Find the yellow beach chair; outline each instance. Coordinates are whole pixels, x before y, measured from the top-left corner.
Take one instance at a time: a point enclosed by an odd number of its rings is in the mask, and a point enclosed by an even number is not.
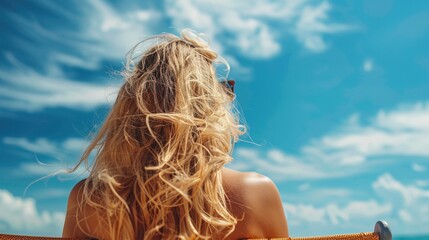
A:
[[[384,221],[378,221],[375,226],[373,232],[368,232],[348,234],[344,234],[324,236],[305,237],[269,238],[272,240],[392,240],[392,234],[387,223]],[[0,234],[0,240],[68,240],[73,240],[69,238],[48,237],[38,236],[10,235],[12,234]],[[256,240],[263,240],[261,239],[253,239]]]

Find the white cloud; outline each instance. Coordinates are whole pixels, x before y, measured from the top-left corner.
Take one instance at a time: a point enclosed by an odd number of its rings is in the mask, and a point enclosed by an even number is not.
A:
[[[390,174],[386,173],[386,174],[381,175],[373,185],[374,189],[380,191],[399,194],[403,199],[406,206],[416,206],[416,203],[423,199],[429,200],[429,190],[425,190],[416,186],[412,185],[405,185],[397,180]]]
[[[365,171],[373,168],[368,158],[405,157],[429,157],[429,102],[420,102],[413,105],[404,105],[390,111],[380,110],[375,117],[369,119],[365,125],[361,123],[357,114],[352,115],[348,121],[331,132],[317,139],[312,140],[309,144],[303,146],[298,154],[292,155],[280,150],[271,149],[265,152],[254,149],[236,149],[236,161],[241,170],[257,170],[275,179],[284,179],[295,180],[329,178],[333,178],[350,175]]]
[[[305,151],[312,153],[331,160],[339,160],[339,164],[357,164],[363,162],[369,157],[384,155],[413,156],[418,156],[425,157],[429,156],[429,141],[426,136],[429,132],[429,103],[420,103],[412,105],[402,106],[390,111],[386,111],[382,110],[372,119],[368,125],[361,125],[357,119],[348,123],[340,128],[332,134],[323,137],[319,140],[314,141],[311,145],[304,148]],[[350,160],[341,156],[355,156],[355,159]],[[335,153],[327,155],[327,151]]]
[[[68,138],[61,142],[52,141],[45,138],[39,138],[34,140],[30,140],[26,138],[21,138],[5,137],[3,139],[3,143],[13,146],[18,147],[22,150],[37,154],[41,154],[60,161],[50,161],[46,164],[43,157],[36,156],[33,162],[26,162],[20,163],[18,168],[14,168],[10,173],[17,177],[39,176],[43,177],[50,176],[54,174],[65,174],[65,171],[77,163],[77,161],[85,148],[89,143],[87,140],[78,138]],[[88,171],[84,165],[80,165],[78,169],[69,176],[74,177],[81,177],[86,175]],[[38,161],[39,158],[42,161]]]
[[[86,46],[85,49],[92,47],[95,54],[100,57],[118,59],[122,58],[127,51],[146,36],[146,37],[154,33],[150,26],[154,24],[155,21],[159,21],[161,17],[161,13],[157,10],[152,8],[148,9],[131,8],[124,11],[120,11],[115,7],[110,5],[104,1],[98,0],[90,1],[90,8],[95,12],[91,12],[86,16],[87,20],[85,23],[89,23],[80,34],[87,34],[86,36],[89,40],[93,40],[95,43],[90,46]]]
[[[19,147],[27,151],[36,153],[49,154],[57,154],[58,152],[57,147],[51,142],[44,138],[41,138],[37,139],[33,142],[32,142],[26,138],[3,137],[3,143]]]
[[[352,191],[348,189],[342,188],[332,188],[334,189],[329,188],[325,189],[321,188],[319,188],[311,191],[311,195],[316,198],[321,198],[319,199],[326,198],[330,198],[328,199],[337,198],[343,198],[348,197],[352,195]]]
[[[0,97],[0,107],[14,110],[37,111],[52,107],[64,107],[82,110],[92,109],[96,107],[113,103],[118,87],[122,83],[110,84],[111,80],[105,80],[100,83],[91,83],[94,79],[76,79],[67,75],[61,65],[91,70],[96,70],[101,67],[100,62],[108,60],[120,61],[129,49],[144,38],[152,33],[149,27],[153,21],[159,19],[160,15],[157,10],[151,9],[141,10],[137,9],[121,12],[104,2],[97,0],[75,5],[72,14],[60,4],[39,2],[40,5],[56,13],[60,13],[65,18],[58,21],[70,21],[63,24],[76,24],[80,26],[79,30],[71,31],[59,24],[48,29],[30,16],[9,14],[10,21],[19,29],[27,29],[24,34],[31,35],[28,39],[16,37],[12,40],[20,43],[20,48],[27,53],[26,59],[32,59],[37,61],[37,67],[22,63],[19,59],[10,52],[6,53],[5,58],[12,67],[0,69]]]
[[[301,191],[305,191],[309,189],[310,189],[311,185],[307,183],[303,183],[305,184],[300,184],[298,187],[299,190]]]
[[[25,194],[33,197],[39,200],[48,199],[52,199],[54,198],[64,200],[62,199],[67,199],[70,193],[70,191],[69,189],[49,188],[45,188],[43,189],[39,189],[35,190],[31,193],[27,193]]]
[[[71,173],[66,172],[77,162],[68,163],[60,162],[51,163],[47,164],[35,162],[26,162],[20,164],[9,172],[14,177],[29,177],[36,176],[41,178],[34,181],[29,185],[28,185],[26,189],[29,189],[31,185],[36,183],[41,180],[49,177],[56,176],[62,179],[80,179],[88,176],[89,171],[84,165],[80,165],[78,169]]]
[[[389,204],[393,204],[396,215],[403,222],[397,223],[402,225],[403,232],[423,232],[427,227],[429,223],[429,190],[425,189],[413,184],[405,184],[396,179],[390,173],[386,173],[378,177],[378,178],[373,184],[373,188],[384,201]]]
[[[313,223],[311,222],[321,223],[326,221],[326,210],[322,208],[317,208],[312,205],[298,204],[294,204],[284,203],[284,208],[288,219],[291,225],[297,225],[303,222],[308,222]]]
[[[415,182],[415,186],[420,187],[425,187],[429,186],[429,181],[427,180],[416,180]]]
[[[344,203],[350,200],[354,197],[360,195],[354,191],[348,188],[330,187],[326,188],[326,187],[309,186],[311,185],[307,183],[299,185],[295,187],[288,187],[291,189],[285,189],[284,195],[282,197],[286,200],[291,203],[297,202],[302,203],[312,203],[325,204],[331,202],[335,199],[339,203]]]
[[[35,200],[31,198],[22,198],[14,196],[7,190],[0,189],[0,222],[3,223],[0,227],[0,231],[4,232],[7,231],[11,233],[49,235],[61,235],[63,224],[66,215],[62,212],[49,212],[45,211],[39,212],[37,209]]]
[[[46,36],[47,32],[54,35],[50,37],[66,36],[68,38],[61,38],[62,42],[73,51],[74,56],[85,62],[96,62],[98,65],[102,60],[111,59],[118,60],[123,58],[125,53],[133,46],[145,37],[154,33],[152,27],[155,22],[160,20],[162,16],[159,10],[152,8],[143,9],[132,5],[128,7],[119,8],[104,1],[96,0],[73,5],[72,10],[65,8],[66,4],[42,2],[38,3],[56,13],[61,13],[65,18],[60,20],[69,21],[68,24],[75,23],[79,26],[78,30],[73,32],[69,31],[61,26],[59,29],[46,29],[42,26],[38,26],[34,31],[36,36],[41,37]],[[31,18],[23,18],[18,22],[24,25],[35,27]],[[54,53],[64,53],[54,51]],[[47,49],[50,51],[56,49]]]
[[[30,163],[26,162],[28,163],[21,163],[17,169],[11,173],[15,175],[16,176],[35,176],[33,175],[40,176],[46,176],[52,174],[53,174],[68,167],[64,164],[50,164],[34,163]]]
[[[393,210],[393,205],[379,202],[373,199],[367,200],[355,200],[340,204],[336,203],[335,200],[323,205],[295,203],[284,203],[283,205],[287,218],[290,232],[293,236],[326,235],[359,232],[368,232],[372,230],[375,222],[382,219],[386,219],[390,215]]]
[[[69,151],[73,151],[80,152],[84,150],[89,144],[89,141],[85,139],[79,138],[67,138],[61,144],[63,148]]]
[[[332,6],[327,2],[316,4],[310,1],[276,1],[264,0],[252,1],[251,5],[247,2],[231,1],[224,0],[220,1],[204,1],[200,0],[184,1],[178,1],[168,0],[166,6],[168,16],[172,18],[174,26],[179,27],[190,27],[202,32],[206,32],[211,39],[221,39],[228,35],[225,40],[221,42],[240,50],[243,55],[254,58],[268,58],[274,56],[281,50],[280,39],[288,35],[295,35],[299,41],[303,43],[304,47],[313,52],[320,52],[326,49],[326,44],[322,36],[353,29],[346,24],[328,23],[329,18],[328,13]],[[222,43],[214,43],[216,50],[223,52]]]
[[[39,61],[32,66],[27,63],[21,63],[19,58],[9,52],[5,52],[5,58],[12,67],[0,69],[0,81],[4,82],[0,87],[0,107],[13,110],[36,111],[53,107],[64,107],[76,109],[90,109],[113,102],[119,84],[113,84],[112,89],[107,89],[107,79],[100,83],[91,83],[89,79],[76,79],[67,75],[63,69],[63,65],[90,70],[99,70],[102,62],[108,60],[119,61],[130,48],[146,37],[155,33],[154,29],[168,18],[172,20],[173,26],[180,28],[193,28],[204,33],[212,40],[211,45],[214,49],[223,53],[241,74],[249,75],[250,70],[242,66],[232,54],[226,54],[226,48],[237,48],[245,57],[258,58],[269,58],[279,53],[281,49],[281,40],[290,35],[296,36],[309,51],[320,52],[327,48],[322,36],[352,29],[344,24],[328,23],[329,18],[328,13],[332,6],[327,2],[316,4],[310,1],[282,1],[260,0],[250,3],[224,0],[220,1],[204,1],[200,0],[184,1],[175,1],[167,0],[164,5],[166,16],[162,15],[160,9],[132,7],[119,9],[103,1],[96,0],[74,5],[72,11],[61,4],[40,2],[41,6],[64,17],[58,20],[66,22],[49,28],[27,15],[8,14],[9,21],[15,25],[17,29],[26,29],[26,38],[14,37],[11,41],[19,42],[20,48],[28,54],[24,59],[39,59],[43,55],[43,61]],[[79,26],[77,30],[72,31],[62,25],[72,24]]]
[[[412,164],[412,169],[416,172],[422,172],[426,171],[426,167],[422,165],[415,163]]]
[[[260,173],[265,174],[277,181],[286,179],[293,180],[316,179],[338,177],[346,175],[345,172],[339,171],[339,169],[331,171],[326,171],[326,166],[322,166],[323,163],[315,161],[313,162],[298,158],[287,154],[279,150],[275,149],[268,150],[265,154],[255,149],[243,148],[237,148],[235,151],[235,161],[230,164],[231,168],[243,171],[257,169]],[[237,168],[237,164],[241,167]]]
[[[79,138],[68,138],[64,140],[64,141],[60,143],[49,140],[45,138],[38,138],[34,140],[29,140],[28,138],[16,137],[3,137],[3,143],[21,148],[22,149],[29,152],[40,154],[50,155],[54,157],[63,157],[67,156],[71,154],[82,152],[89,143],[87,140]]]
[[[299,19],[296,24],[295,29],[295,33],[298,38],[304,45],[307,49],[316,52],[322,52],[328,47],[322,37],[323,34],[330,34],[350,30],[353,28],[350,26],[345,24],[331,23],[327,23],[328,17],[328,13],[331,9],[331,5],[325,1],[317,5],[305,5],[302,10],[299,14]]]
[[[22,110],[31,112],[51,107],[64,107],[81,110],[88,110],[103,105],[107,105],[113,103],[116,96],[117,86],[109,87],[108,84],[100,85],[76,81],[59,76],[45,76],[33,71],[19,71],[9,72],[0,70],[0,79],[4,80],[4,83],[0,85],[0,107],[17,110]]]
[[[374,68],[373,61],[372,59],[366,59],[363,63],[363,70],[366,72],[371,72],[373,69]]]
[[[289,222],[295,226],[313,223],[327,225],[336,225],[340,223],[340,221],[343,226],[343,222],[355,222],[364,221],[369,219],[374,220],[391,212],[392,210],[392,205],[379,203],[374,200],[369,200],[365,201],[352,201],[342,206],[335,203],[330,203],[324,206],[317,207],[310,204],[297,204],[285,203],[284,206]]]
[[[399,213],[400,219],[401,219],[405,222],[411,222],[413,218],[409,212],[403,209],[402,209],[398,211]]]
[[[364,162],[368,157],[373,157],[383,155],[414,156],[425,157],[429,156],[429,140],[427,136],[429,133],[429,102],[424,103],[420,102],[413,105],[402,106],[390,111],[381,110],[367,125],[360,124],[359,121],[350,122],[343,126],[333,133],[313,142],[310,146],[304,148],[304,150],[319,153],[323,156],[328,155],[321,152],[334,152],[340,155],[347,155],[354,156],[359,160],[354,163]],[[331,156],[326,156],[332,160],[339,160],[339,164],[351,164],[354,162],[343,158],[336,158]]]

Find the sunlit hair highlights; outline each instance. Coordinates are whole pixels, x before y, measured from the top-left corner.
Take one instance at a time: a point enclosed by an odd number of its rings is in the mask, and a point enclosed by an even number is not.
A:
[[[213,65],[218,58],[216,53],[208,48],[207,43],[189,31],[184,31],[180,37],[170,34],[158,35],[149,39],[154,44],[135,60],[135,49],[130,51],[125,71],[125,81],[105,122],[84,153],[78,165],[87,162],[91,153],[95,152],[95,159],[89,176],[86,180],[82,192],[82,201],[79,219],[96,217],[99,221],[99,228],[104,229],[110,239],[172,239],[210,238],[226,236],[233,231],[237,221],[228,209],[228,204],[222,184],[221,169],[224,165],[232,160],[231,153],[234,143],[243,132],[229,95],[219,81]],[[90,217],[84,210],[88,206],[95,210]],[[83,230],[88,228],[84,227],[85,220],[80,223]]]

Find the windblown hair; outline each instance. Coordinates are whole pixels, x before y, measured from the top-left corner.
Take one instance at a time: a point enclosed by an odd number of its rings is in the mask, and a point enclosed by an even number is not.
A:
[[[232,159],[231,154],[234,143],[244,131],[233,111],[231,96],[218,79],[213,65],[218,56],[201,39],[183,31],[181,37],[169,34],[155,36],[156,43],[143,53],[135,63],[127,64],[124,85],[120,88],[116,101],[102,126],[84,153],[76,167],[83,163],[88,164],[88,159],[92,152],[96,152],[92,168],[83,188],[81,209],[88,205],[95,210],[94,216],[99,220],[99,228],[104,230],[111,239],[182,239],[224,237],[233,231],[237,222],[228,208],[228,200],[222,185],[221,168]],[[128,60],[132,62],[134,49],[128,54]]]

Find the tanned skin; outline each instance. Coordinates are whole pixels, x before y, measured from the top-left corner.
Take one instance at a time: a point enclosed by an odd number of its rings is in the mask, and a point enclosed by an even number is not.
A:
[[[244,173],[225,168],[222,170],[223,184],[229,204],[229,209],[238,221],[234,231],[224,239],[262,238],[289,237],[288,227],[280,195],[274,183],[268,178],[262,175],[255,173]],[[76,213],[80,217],[84,214],[78,214],[77,207],[81,198],[81,189],[84,181],[80,181],[72,190],[69,197],[67,212],[63,232],[63,237],[89,239],[93,238],[108,239],[105,232],[97,228],[99,220],[94,217],[90,217],[80,225],[84,228],[83,232],[77,225]],[[94,209],[85,208],[85,216],[90,216]],[[221,239],[225,236],[212,236],[216,239]]]

